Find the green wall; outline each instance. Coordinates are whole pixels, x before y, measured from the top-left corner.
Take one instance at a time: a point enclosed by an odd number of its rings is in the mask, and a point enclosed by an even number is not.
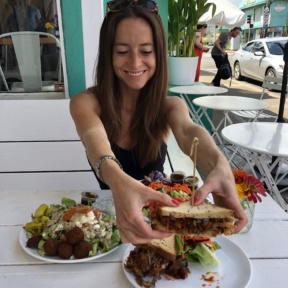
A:
[[[63,27],[66,61],[66,65],[68,81],[69,93],[70,98],[77,93],[86,89],[85,80],[84,51],[83,42],[82,23],[82,19],[81,0],[61,0],[61,6]]]

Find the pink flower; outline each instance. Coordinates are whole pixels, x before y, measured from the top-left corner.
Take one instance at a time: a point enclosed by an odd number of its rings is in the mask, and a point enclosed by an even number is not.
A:
[[[250,201],[251,201],[255,202],[253,203],[262,202],[262,201],[261,197],[257,194],[261,194],[264,197],[266,197],[266,190],[263,183],[258,179],[252,175],[247,173],[246,171],[236,169],[232,171],[235,179],[236,188],[239,196],[239,198],[246,198]]]

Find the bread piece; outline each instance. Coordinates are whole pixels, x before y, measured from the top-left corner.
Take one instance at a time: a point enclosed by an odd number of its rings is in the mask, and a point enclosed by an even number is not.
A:
[[[138,244],[137,247],[141,247],[149,251],[153,251],[157,253],[163,257],[168,260],[173,261],[176,259],[175,237],[175,236],[173,233],[171,236],[161,239],[155,239],[148,243],[142,244]]]
[[[181,203],[176,207],[165,206],[159,207],[158,213],[162,215],[163,216],[168,216],[176,218],[193,218],[197,219],[210,218],[221,218],[232,217],[234,213],[234,211],[223,207],[217,206],[208,202],[203,202],[205,203],[195,206],[191,206],[190,201],[186,201]]]

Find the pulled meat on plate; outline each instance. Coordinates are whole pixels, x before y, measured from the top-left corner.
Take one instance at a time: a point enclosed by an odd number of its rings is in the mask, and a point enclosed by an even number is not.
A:
[[[149,251],[140,247],[136,247],[135,249],[131,251],[126,261],[125,266],[126,270],[134,275],[139,286],[143,287],[154,288],[156,281],[160,279],[162,274],[164,276],[169,276],[175,279],[184,279],[188,277],[189,272],[187,261],[180,258],[173,261],[169,261],[153,251]],[[146,277],[150,277],[151,280],[143,279]]]

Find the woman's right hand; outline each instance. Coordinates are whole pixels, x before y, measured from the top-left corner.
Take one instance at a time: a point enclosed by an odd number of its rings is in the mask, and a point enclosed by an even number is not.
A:
[[[145,220],[142,211],[143,207],[150,202],[159,202],[167,206],[177,206],[178,203],[169,196],[158,192],[146,186],[139,181],[132,178],[122,171],[121,177],[118,177],[117,181],[113,181],[113,183],[110,187],[113,194],[117,218],[117,225],[120,232],[121,240],[123,243],[127,242],[135,244],[146,243],[154,239],[161,239],[172,235],[169,233],[153,230],[150,225]]]

